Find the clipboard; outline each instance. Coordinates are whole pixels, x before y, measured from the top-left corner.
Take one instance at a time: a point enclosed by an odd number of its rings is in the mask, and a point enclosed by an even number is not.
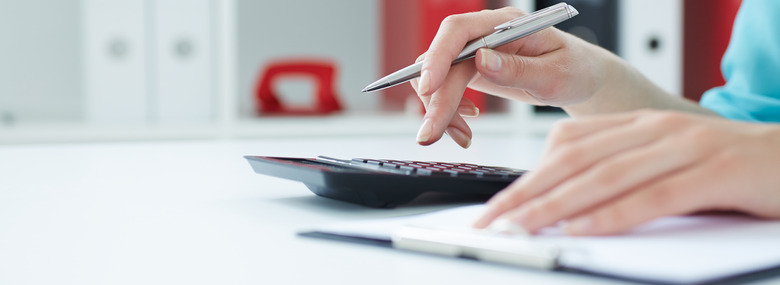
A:
[[[541,270],[566,271],[655,284],[701,284],[749,279],[766,276],[780,276],[780,222],[760,220],[740,215],[717,215],[666,217],[647,223],[621,236],[581,237],[565,236],[559,228],[549,228],[532,237],[512,236],[471,229],[468,225],[485,207],[481,205],[456,208],[422,215],[387,219],[330,224],[300,232],[301,236],[321,238],[389,247],[402,250],[453,257],[462,257],[480,261]]]

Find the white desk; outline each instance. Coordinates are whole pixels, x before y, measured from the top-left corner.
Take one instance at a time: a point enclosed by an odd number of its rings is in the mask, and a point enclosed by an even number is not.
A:
[[[254,141],[146,142],[133,143],[0,146],[0,284],[370,284],[544,284],[576,283],[591,284],[618,283],[614,280],[568,273],[538,271],[390,250],[385,248],[298,237],[296,231],[328,222],[397,216],[430,211],[450,206],[426,204],[389,210],[367,208],[314,196],[303,184],[255,174],[242,156],[247,154],[310,157],[320,154],[346,158],[365,157],[455,161],[533,168],[544,144],[541,139],[488,136],[478,137],[470,150],[461,150],[448,140],[428,148],[416,146],[413,137],[317,139],[285,139]]]

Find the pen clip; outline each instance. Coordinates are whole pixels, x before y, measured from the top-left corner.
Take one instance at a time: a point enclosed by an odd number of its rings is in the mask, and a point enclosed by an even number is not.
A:
[[[535,20],[542,16],[551,12],[558,9],[565,9],[569,5],[563,2],[545,8],[537,11],[530,14],[519,17],[494,27],[495,32],[500,32],[520,26],[524,24]]]

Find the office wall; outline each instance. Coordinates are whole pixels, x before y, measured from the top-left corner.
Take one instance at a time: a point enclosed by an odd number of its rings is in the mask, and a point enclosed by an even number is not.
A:
[[[82,116],[82,66],[80,20],[80,0],[26,0],[22,1],[2,0],[0,4],[0,125],[31,122],[70,121],[79,121]]]

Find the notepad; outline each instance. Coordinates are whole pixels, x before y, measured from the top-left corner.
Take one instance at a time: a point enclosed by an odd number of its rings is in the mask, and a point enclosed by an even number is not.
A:
[[[480,243],[490,251],[487,258],[468,256],[482,260],[513,264],[500,258],[512,258],[512,254],[526,254],[532,258],[518,263],[545,269],[567,269],[642,281],[666,283],[704,283],[780,266],[780,222],[762,220],[740,215],[699,215],[661,218],[640,226],[623,235],[594,237],[573,237],[564,235],[559,227],[545,228],[537,235],[529,237],[493,234],[475,231],[469,225],[485,210],[483,205],[461,207],[422,215],[397,218],[331,224],[304,231],[300,235],[359,241],[366,241],[398,247],[398,236],[410,231],[428,231],[419,235],[427,240],[420,241],[411,247],[400,247],[418,251],[451,255],[472,255],[480,253]],[[494,254],[503,252],[510,253],[502,257]],[[541,263],[523,263],[530,260]]]

